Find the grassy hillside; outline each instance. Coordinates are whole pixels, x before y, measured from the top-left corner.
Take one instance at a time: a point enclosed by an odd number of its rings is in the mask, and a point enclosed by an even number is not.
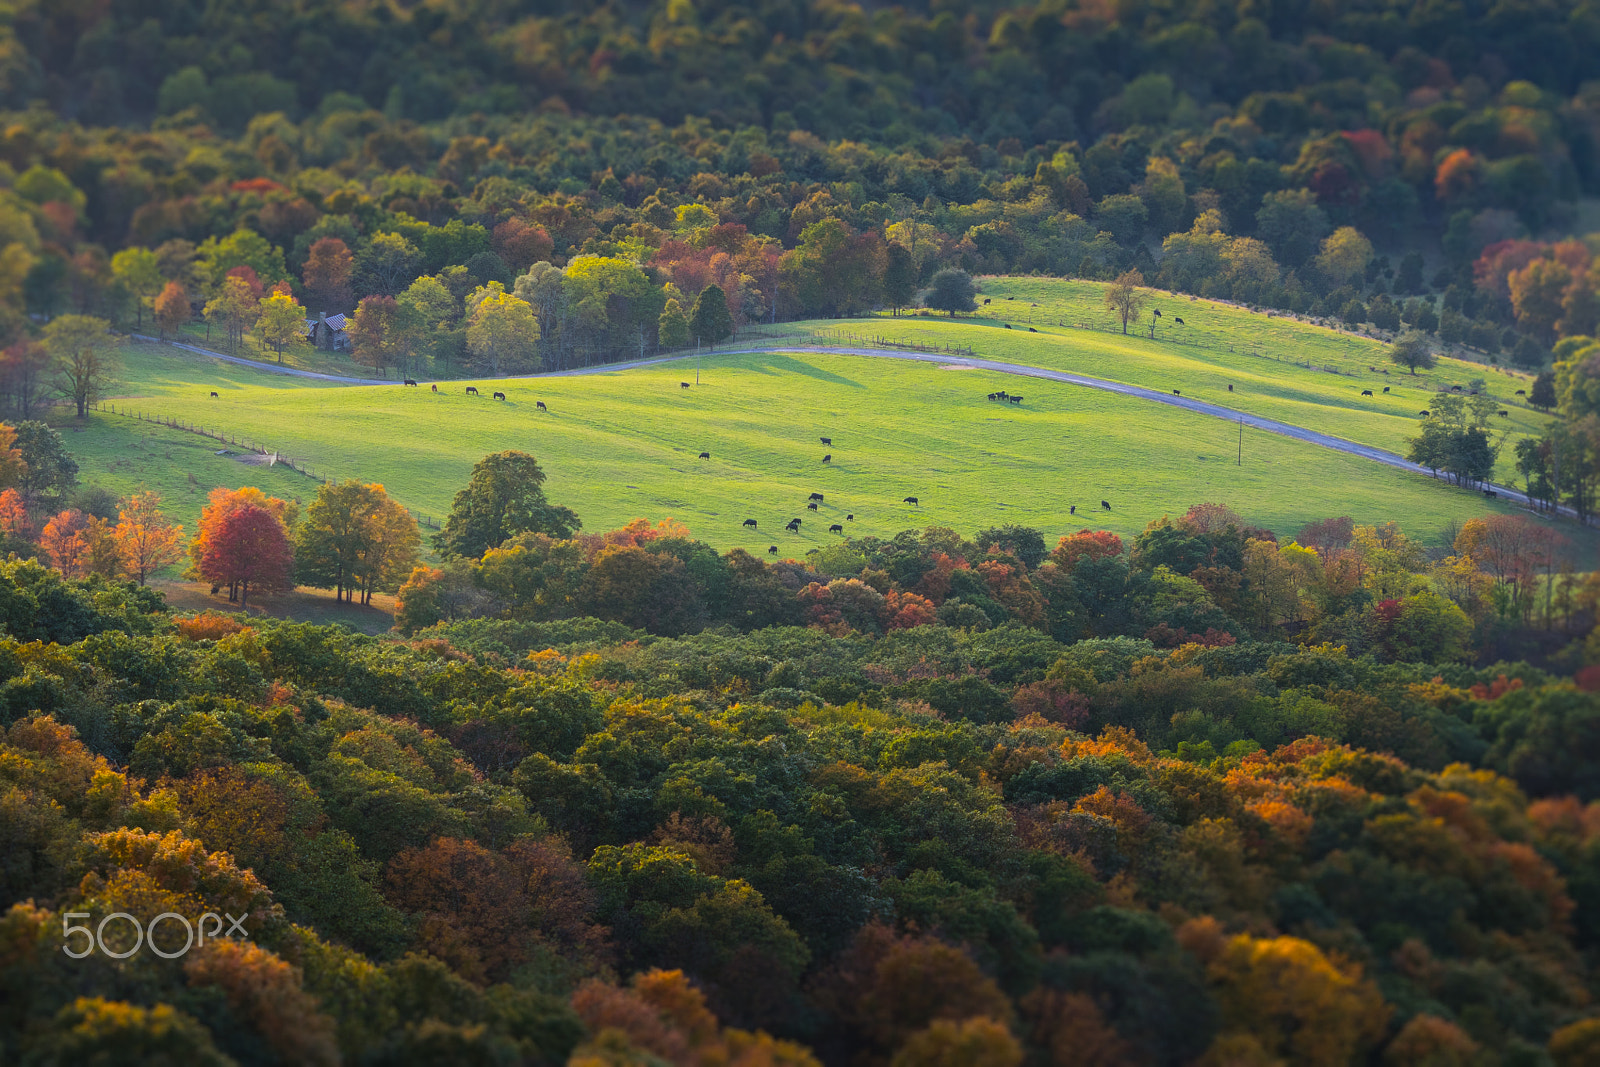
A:
[[[1113,314],[1103,308],[1103,283],[1049,279],[993,278],[983,280],[984,296],[993,301],[970,319],[913,318],[850,320],[806,327],[825,334],[878,336],[939,345],[969,346],[980,357],[1085,374],[1162,390],[1182,389],[1183,395],[1405,454],[1407,438],[1418,433],[1419,415],[1439,389],[1459,385],[1466,391],[1479,378],[1509,416],[1493,420],[1507,438],[1496,474],[1501,481],[1514,480],[1514,439],[1540,431],[1550,418],[1529,407],[1515,390],[1531,388],[1531,378],[1520,373],[1444,358],[1435,370],[1413,376],[1388,361],[1386,344],[1371,339],[1212,301],[1157,295],[1150,306],[1164,309],[1154,340],[1148,334],[1149,316],[1127,336],[1117,333]]]
[[[1349,514],[1368,521],[1394,519],[1425,536],[1492,506],[1476,494],[1269,434],[1246,430],[1243,465],[1237,467],[1238,431],[1221,420],[1064,384],[1028,381],[1024,407],[999,406],[984,399],[988,392],[1017,385],[1009,376],[824,353],[719,355],[702,360],[700,386],[681,389],[693,372],[686,363],[568,378],[483,382],[485,397],[393,387],[338,387],[211,362],[148,345],[127,352],[127,404],[256,439],[334,475],[381,482],[413,509],[439,516],[483,453],[512,448],[536,453],[549,471],[551,498],[576,507],[590,529],[607,529],[639,516],[679,518],[712,544],[762,551],[774,543],[787,555],[830,542],[827,526],[838,522],[854,534],[888,535],[910,526],[945,525],[967,532],[1008,521],[1037,526],[1053,537],[1088,524],[1132,535],[1152,519],[1202,500],[1222,501],[1284,533],[1327,514]],[[145,429],[145,425],[102,413],[91,418],[86,442]],[[82,454],[88,478],[111,470],[113,447]],[[817,514],[805,509],[810,492],[826,494]],[[796,515],[805,520],[798,536],[781,530]],[[497,386],[510,392],[506,404],[486,397]],[[747,516],[761,523],[753,534],[740,525]]]

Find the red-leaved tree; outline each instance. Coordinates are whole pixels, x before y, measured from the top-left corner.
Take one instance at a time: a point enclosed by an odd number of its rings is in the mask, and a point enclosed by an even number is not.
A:
[[[291,579],[293,558],[289,539],[280,520],[266,509],[253,504],[247,504],[230,512],[222,518],[213,534],[207,538],[201,560],[201,574],[217,585],[239,585],[241,609],[246,606],[249,589],[253,586],[260,592],[287,591],[293,587]]]

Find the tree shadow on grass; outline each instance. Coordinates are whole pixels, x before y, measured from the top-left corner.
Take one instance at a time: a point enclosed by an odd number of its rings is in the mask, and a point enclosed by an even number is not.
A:
[[[747,370],[764,374],[791,374],[814,378],[834,384],[863,389],[868,388],[859,382],[820,368],[806,361],[781,353],[759,353],[745,357],[744,364]]]

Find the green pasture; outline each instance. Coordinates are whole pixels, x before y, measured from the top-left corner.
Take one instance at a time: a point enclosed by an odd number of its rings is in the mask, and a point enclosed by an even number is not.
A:
[[[148,344],[126,350],[124,398],[110,402],[253,439],[332,475],[379,482],[410,508],[440,517],[478,459],[488,452],[515,448],[536,454],[549,473],[548,495],[578,511],[589,530],[611,529],[637,517],[678,519],[711,544],[793,556],[836,539],[826,528],[837,522],[850,534],[887,536],[912,526],[945,525],[966,533],[1010,521],[1038,527],[1051,539],[1087,525],[1133,535],[1154,519],[1205,500],[1226,503],[1256,522],[1287,534],[1311,519],[1348,513],[1359,521],[1397,520],[1416,535],[1434,538],[1448,523],[1508,505],[1419,476],[1247,428],[1241,465],[1237,465],[1238,428],[1220,419],[1076,386],[1028,379],[1022,407],[989,403],[984,395],[1002,387],[1018,393],[1016,378],[1000,374],[821,352],[713,355],[701,360],[700,385],[680,388],[695,377],[692,361],[569,377],[479,382],[483,397],[467,397],[461,387],[339,386],[261,373]],[[96,413],[83,434],[68,435],[74,446],[104,437],[108,445],[79,451],[87,480],[97,480],[121,454],[113,440],[149,432],[144,424]],[[263,484],[256,470],[237,469],[233,484]],[[817,513],[805,509],[812,491],[826,495]],[[782,530],[793,516],[804,519],[799,535]],[[488,398],[496,387],[508,391],[508,403]],[[753,534],[740,524],[748,517],[760,522]]]
[[[1531,409],[1515,390],[1532,388],[1530,375],[1444,358],[1436,369],[1413,376],[1387,360],[1387,345],[1377,340],[1202,299],[1157,294],[1151,305],[1164,310],[1154,340],[1148,336],[1149,317],[1123,337],[1112,313],[1103,308],[1103,284],[1053,279],[985,278],[982,295],[992,301],[971,318],[882,317],[803,326],[844,346],[854,337],[878,337],[937,345],[969,346],[975,356],[1084,374],[1165,391],[1180,389],[1185,396],[1403,454],[1437,391],[1481,379],[1508,417],[1491,419],[1494,429],[1506,438],[1495,476],[1502,482],[1519,482],[1514,465],[1516,438],[1542,432],[1550,417]]]

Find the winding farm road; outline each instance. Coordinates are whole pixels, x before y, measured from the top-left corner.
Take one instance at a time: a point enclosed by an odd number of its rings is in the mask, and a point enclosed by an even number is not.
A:
[[[1433,472],[1393,452],[1188,397],[1139,386],[1069,372],[967,356],[864,347],[817,347],[781,345],[717,350],[716,355],[757,354],[767,352],[808,351],[966,367],[1071,384],[1151,401],[1222,419],[1433,478]],[[352,385],[399,385],[393,380],[363,379],[299,370],[213,352],[193,345],[170,343],[176,348],[264,371]],[[694,353],[609,364],[541,374],[503,376],[502,380],[532,380],[615,372],[695,359]],[[1515,488],[1489,483],[1488,487],[1513,501],[1525,500],[1524,494]],[[1563,506],[1560,513],[1575,518],[1573,509]]]

